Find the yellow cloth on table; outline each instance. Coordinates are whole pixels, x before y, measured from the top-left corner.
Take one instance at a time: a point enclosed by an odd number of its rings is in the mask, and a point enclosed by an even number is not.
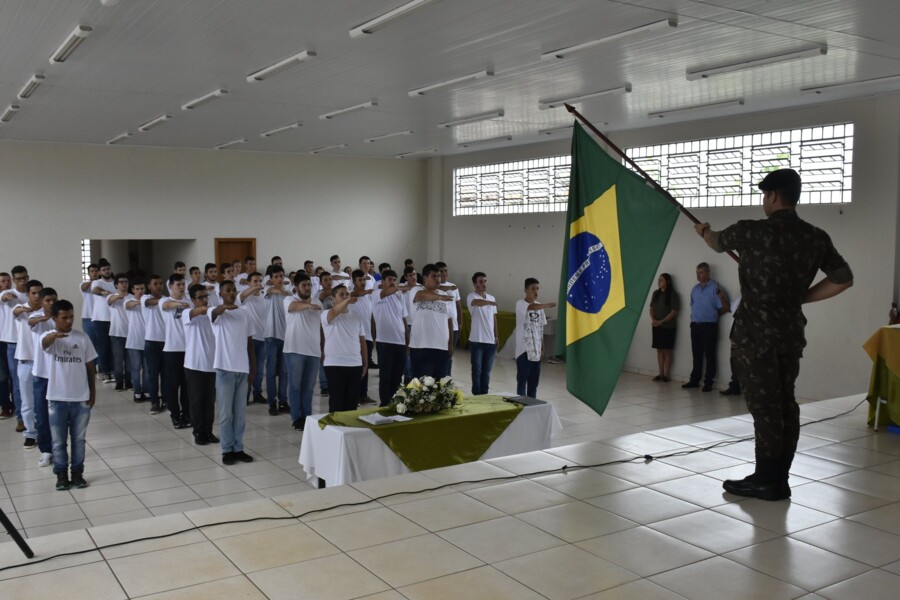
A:
[[[900,326],[886,326],[878,329],[863,346],[864,349],[873,361],[873,366],[867,398],[870,402],[868,421],[874,424],[875,409],[874,405],[878,398],[883,398],[887,399],[887,404],[882,408],[878,425],[900,424]]]

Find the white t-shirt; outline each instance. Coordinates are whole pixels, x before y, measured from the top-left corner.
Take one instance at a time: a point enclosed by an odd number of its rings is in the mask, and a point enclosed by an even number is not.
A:
[[[11,289],[0,292],[0,297],[9,293],[15,294],[16,298],[12,299],[8,301],[0,302],[0,341],[10,343],[17,343],[18,335],[18,330],[13,312],[15,307],[19,305],[26,304],[28,300],[27,293],[19,292],[15,289]]]
[[[254,341],[265,342],[265,322],[267,307],[267,302],[263,295],[264,291],[257,294],[251,295],[242,301],[239,295],[236,300],[236,304],[240,306],[242,310],[246,310],[251,316],[251,328],[253,332]]]
[[[452,313],[451,313],[454,331],[459,331],[459,327],[457,310],[458,304],[457,304],[461,299],[458,287],[456,289],[443,292],[454,297],[454,302],[451,303],[452,307]],[[448,281],[441,283],[441,285],[450,286],[456,286],[451,282]]]
[[[214,307],[219,305],[223,303],[219,294],[221,284],[217,282],[214,285],[213,289],[208,289],[208,296],[207,301],[208,307]]]
[[[305,309],[301,311],[289,312],[289,307],[292,302],[301,300],[298,295],[285,297],[283,303],[286,316],[286,323],[283,352],[310,356],[321,357],[321,321],[322,309]],[[311,297],[310,302],[321,308],[321,304],[315,297]]]
[[[17,343],[14,358],[20,361],[34,361],[34,347],[30,327],[27,322],[36,313],[32,312],[22,312],[15,318],[17,330]],[[20,306],[26,308],[30,307],[26,304],[21,304],[16,307]]]
[[[50,361],[49,355],[41,350],[40,345],[40,339],[46,332],[51,331],[55,328],[53,319],[41,322],[30,328],[31,330],[33,348],[37,350],[34,354],[34,363],[32,369],[33,376],[49,379]],[[30,315],[30,318],[41,317],[45,314],[43,309],[39,309]]]
[[[79,290],[82,296],[82,310],[81,315],[82,319],[92,319],[93,303],[94,295],[92,294],[89,285],[87,291],[84,291],[79,285]],[[92,280],[83,280],[82,284],[86,283],[90,284]]]
[[[371,323],[373,311],[373,294],[368,294],[356,298],[356,302],[349,305],[350,312],[356,314],[363,325],[365,333],[365,339],[370,342],[374,341],[372,336],[371,327]]]
[[[212,328],[215,338],[214,369],[238,373],[250,373],[250,368],[247,339],[253,337],[255,329],[255,320],[253,314],[248,310],[241,309],[225,311],[213,321],[212,311],[216,308],[209,308],[207,312],[208,317],[212,322]]]
[[[415,289],[409,293],[413,294],[412,311],[412,324],[410,336],[410,348],[423,349],[427,348],[447,351],[449,347],[450,333],[448,326],[448,322],[452,323],[453,301],[414,301],[415,295],[419,290]],[[440,290],[434,290],[440,295],[451,296],[450,292],[444,292]]]
[[[176,299],[169,297],[164,297],[159,300],[158,308],[162,315],[165,328],[165,344],[163,348],[163,352],[185,352],[185,341],[183,325],[181,320],[181,316],[183,312],[192,308],[192,303],[186,295],[180,299]],[[188,308],[177,308],[166,310],[163,308],[165,303],[170,301],[177,302],[183,302],[189,304]]]
[[[277,293],[272,293],[265,296],[265,317],[264,338],[274,338],[283,340],[285,335],[286,317],[284,305],[284,298],[290,297]]]
[[[108,297],[103,297],[99,299],[109,305],[110,319],[110,328],[109,335],[116,337],[127,337],[128,333],[128,319],[125,307],[125,301],[123,297],[111,304],[110,306],[108,302]],[[118,294],[118,290],[114,293]]]
[[[66,337],[58,339],[52,344],[44,352],[50,356],[47,399],[54,401],[66,401],[73,402],[88,401],[90,397],[86,363],[97,359],[97,354],[88,336],[81,331],[73,330]],[[49,332],[42,335],[41,339],[47,336]]]
[[[203,314],[190,318],[190,310],[183,310],[181,317],[185,339],[185,356],[184,367],[195,371],[208,372],[215,372],[214,366],[215,350],[215,338],[208,314]]]
[[[376,290],[373,294],[375,298],[373,308],[376,328],[376,342],[406,345],[404,319],[409,315],[404,292],[396,292],[382,299],[380,290]]]
[[[322,311],[321,321],[325,337],[325,349],[324,366],[345,366],[349,367],[362,366],[362,360],[360,338],[365,336],[364,327],[358,316],[351,312],[341,313],[329,323],[327,317],[329,311]]]
[[[368,290],[372,289],[373,290],[377,288],[378,282],[372,275],[366,274],[365,277],[365,289]]]
[[[92,309],[92,321],[111,321],[110,308],[107,302],[107,297],[94,294]],[[113,280],[107,281],[101,278],[92,282],[91,287],[92,292],[97,289],[107,290],[110,293],[116,293],[116,287]]]
[[[547,322],[544,310],[528,310],[529,302],[524,299],[519,299],[516,304],[515,356],[517,357],[528,351],[526,328],[530,325],[535,334],[531,338],[535,345],[535,350],[539,354],[542,348],[543,340],[543,327]]]
[[[128,322],[128,332],[125,347],[130,350],[144,350],[145,334],[146,334],[143,310],[140,303],[132,308],[126,308],[126,314]],[[128,294],[124,300],[124,305],[137,300],[133,294]]]
[[[492,305],[480,306],[473,306],[473,301],[480,300],[484,300],[495,302],[495,297],[487,293],[482,297],[474,291],[467,296],[467,304],[471,317],[471,328],[469,338],[470,342],[494,344],[498,341],[495,338],[495,316],[497,313],[497,307]]]
[[[145,341],[165,342],[165,327],[161,311],[159,305],[147,305],[148,301],[155,298],[151,295],[145,295],[141,297],[141,308],[145,329],[145,333],[144,337]],[[163,300],[161,297],[159,300],[160,304]]]

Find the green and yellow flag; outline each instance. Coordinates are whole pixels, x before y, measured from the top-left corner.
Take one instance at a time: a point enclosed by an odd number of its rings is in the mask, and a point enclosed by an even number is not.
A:
[[[605,152],[577,122],[574,127],[567,226],[562,266],[556,352],[567,360],[567,390],[601,415],[605,410],[628,352],[639,317],[646,309],[647,296],[678,215],[678,209],[662,194]]]

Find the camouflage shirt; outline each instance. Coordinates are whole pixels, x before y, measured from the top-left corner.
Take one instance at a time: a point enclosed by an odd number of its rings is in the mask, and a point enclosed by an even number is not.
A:
[[[806,344],[804,333],[806,321],[801,308],[802,302],[818,271],[822,270],[834,283],[848,283],[853,277],[850,267],[834,247],[827,233],[801,219],[794,210],[780,210],[771,214],[768,219],[740,221],[713,236],[711,246],[718,252],[733,250],[740,254],[739,277],[742,300],[735,315],[731,339],[735,345],[751,344],[762,349],[780,352],[799,352]]]

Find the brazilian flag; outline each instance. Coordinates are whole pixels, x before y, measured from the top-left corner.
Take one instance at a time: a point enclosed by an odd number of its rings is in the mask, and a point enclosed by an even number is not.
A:
[[[628,352],[639,317],[646,311],[649,288],[657,277],[657,269],[678,216],[678,209],[662,194],[605,152],[577,122],[574,127],[567,225],[561,276],[557,338],[557,354],[567,359],[567,390],[601,415],[605,410]]]

